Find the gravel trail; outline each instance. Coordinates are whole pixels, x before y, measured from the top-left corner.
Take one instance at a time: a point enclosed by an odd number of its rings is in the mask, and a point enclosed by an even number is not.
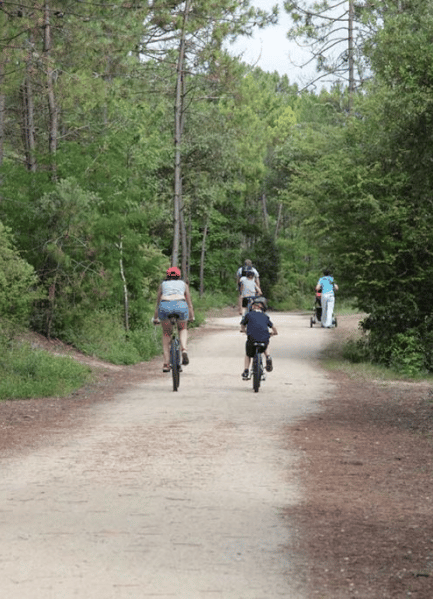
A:
[[[9,599],[136,599],[156,597],[160,599],[306,599],[302,573],[303,555],[296,555],[296,533],[284,515],[284,507],[302,500],[303,491],[296,476],[299,457],[283,434],[285,425],[318,409],[318,401],[330,390],[325,373],[318,368],[317,357],[331,332],[309,327],[309,317],[294,314],[270,314],[280,334],[270,340],[275,369],[255,394],[251,382],[241,381],[245,337],[239,333],[239,318],[210,319],[206,326],[209,332],[190,342],[190,365],[183,370],[179,392],[172,393],[170,375],[159,375],[119,393],[113,401],[92,406],[81,430],[51,436],[31,453],[1,460],[0,513],[0,577],[2,596]]]

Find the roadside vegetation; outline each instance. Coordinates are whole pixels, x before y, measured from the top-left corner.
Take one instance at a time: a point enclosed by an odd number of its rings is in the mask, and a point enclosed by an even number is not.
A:
[[[33,348],[30,343],[18,343],[10,344],[5,340],[1,340],[0,347],[1,356],[0,361],[0,400],[9,399],[23,399],[47,397],[65,396],[91,381],[91,369],[68,357],[54,356],[43,350]]]
[[[365,316],[348,311],[344,311],[339,313],[349,318],[350,322],[355,325],[350,333],[337,334],[324,352],[325,366],[331,370],[343,372],[351,377],[362,380],[387,381],[393,380],[408,381],[424,381],[433,383],[433,374],[423,367],[423,355],[419,347],[415,345],[409,345],[403,335],[398,340],[390,352],[393,359],[386,362],[377,360],[370,350],[368,339],[368,333],[363,330],[362,324]]]
[[[433,372],[433,320],[430,302],[430,282],[433,278],[432,143],[433,101],[432,0],[409,0],[403,4],[390,1],[357,3],[354,17],[363,31],[355,60],[368,77],[349,89],[339,82],[327,89],[302,90],[287,77],[253,68],[224,50],[229,40],[274,22],[277,17],[233,0],[221,3],[189,2],[80,3],[79,12],[75,0],[50,1],[17,9],[14,1],[1,2],[0,45],[3,59],[0,69],[0,330],[7,346],[25,328],[72,345],[84,353],[118,364],[131,364],[151,358],[160,348],[160,331],[150,324],[158,285],[169,265],[179,265],[193,292],[198,326],[209,306],[235,303],[235,271],[248,257],[260,273],[262,290],[275,310],[310,310],[313,304],[315,285],[324,267],[330,267],[339,285],[339,310],[347,303],[365,314],[362,339],[347,345],[346,354],[355,362],[371,361],[410,376]]]
[[[0,400],[11,399],[23,399],[58,396],[63,397],[91,382],[93,377],[91,368],[70,357],[55,355],[26,341],[22,341],[23,336],[15,335],[11,338],[4,335],[0,338]],[[85,355],[118,365],[130,365],[149,360],[156,355],[161,354],[161,327],[154,326],[151,320],[152,307],[146,327],[126,335],[120,319],[116,319],[111,314],[91,313],[85,323],[82,330],[74,330],[65,342],[69,343]],[[203,323],[209,310],[224,308],[228,303],[235,304],[236,296],[231,297],[216,293],[210,296],[195,297],[196,319],[190,326],[195,327]]]

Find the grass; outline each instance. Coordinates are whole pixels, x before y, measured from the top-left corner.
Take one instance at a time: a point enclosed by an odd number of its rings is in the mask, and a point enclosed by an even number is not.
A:
[[[151,322],[150,309],[148,317],[144,317],[140,326],[126,334],[121,315],[106,311],[95,311],[84,316],[80,321],[79,326],[72,327],[65,331],[62,340],[72,345],[84,354],[118,365],[131,365],[148,360],[159,353],[161,348],[160,333]]]
[[[192,290],[192,298],[195,314],[195,326],[200,326],[205,320],[208,312],[224,308],[230,305],[237,305],[238,299],[237,294],[228,295],[221,292],[212,292],[209,294],[204,294],[201,298]]]
[[[54,356],[45,351],[33,349],[30,344],[24,343],[6,347],[2,343],[0,363],[0,400],[11,399],[25,399],[43,397],[64,396],[81,387],[91,379],[91,369],[67,357]]]

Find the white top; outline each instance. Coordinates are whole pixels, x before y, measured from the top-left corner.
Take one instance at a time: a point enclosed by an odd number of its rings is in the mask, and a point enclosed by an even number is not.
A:
[[[241,291],[242,297],[248,297],[255,296],[256,294],[256,286],[255,279],[253,278],[241,277],[240,281],[241,285]]]
[[[161,284],[161,293],[163,297],[174,295],[180,295],[185,296],[186,289],[186,285],[184,281],[179,279],[175,279],[171,280],[164,280]]]

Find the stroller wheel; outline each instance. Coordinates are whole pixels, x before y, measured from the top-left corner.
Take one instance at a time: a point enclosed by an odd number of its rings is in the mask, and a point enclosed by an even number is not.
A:
[[[310,328],[312,328],[314,323],[314,321],[313,317],[311,317],[310,322]]]
[[[335,318],[334,317],[333,322],[334,327],[337,327],[337,318]]]

